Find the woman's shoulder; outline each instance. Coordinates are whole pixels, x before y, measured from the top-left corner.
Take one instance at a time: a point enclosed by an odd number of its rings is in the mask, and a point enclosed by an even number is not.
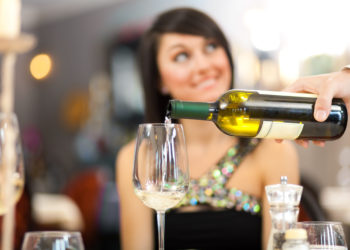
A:
[[[132,140],[123,146],[122,146],[117,155],[118,159],[120,157],[125,157],[127,155],[133,154],[134,152],[135,147],[136,139],[134,139]]]
[[[253,153],[252,158],[253,156],[254,161],[264,174],[266,176],[273,179],[277,178],[276,182],[279,181],[280,176],[285,175],[290,176],[293,181],[297,181],[298,171],[298,155],[295,147],[293,143],[289,141],[285,140],[281,143],[278,143],[271,139],[262,140],[260,144]]]
[[[285,156],[290,155],[290,156],[295,154],[296,152],[295,146],[294,146],[292,142],[285,140],[281,143],[277,143],[275,140],[269,139],[263,139],[259,144],[254,152],[255,152],[257,158],[258,157],[270,157],[271,155],[278,156],[279,154],[284,157]]]
[[[125,168],[125,166],[129,166],[132,163],[134,155],[134,150],[136,141],[135,139],[131,141],[123,146],[118,152],[116,160],[117,169],[119,170]]]

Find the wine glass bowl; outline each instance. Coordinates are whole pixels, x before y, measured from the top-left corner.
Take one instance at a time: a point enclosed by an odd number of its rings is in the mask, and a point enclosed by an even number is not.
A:
[[[183,129],[181,124],[163,123],[155,123],[153,124],[140,124],[138,130],[136,141],[133,174],[133,182],[135,193],[142,201],[145,205],[157,211],[158,230],[159,236],[159,248],[164,249],[164,216],[166,210],[175,206],[180,202],[187,192],[189,184],[189,175],[186,144]]]
[[[34,232],[29,232],[25,233],[25,234],[22,246],[22,250],[84,250],[84,246],[80,232],[55,231],[38,231]]]
[[[5,214],[10,206],[16,203],[20,198],[22,194],[24,186],[24,165],[23,154],[22,150],[21,141],[17,116],[13,113],[9,115],[0,112],[0,215]],[[6,164],[5,150],[5,145],[8,141],[10,128],[11,128],[14,135],[14,162],[14,166],[10,167]],[[13,189],[14,195],[11,197],[7,197],[6,187],[4,187],[6,178],[10,177],[9,178],[9,182]],[[12,171],[10,173],[6,171]]]
[[[310,250],[322,249],[327,250],[347,250],[347,246],[344,231],[340,222],[322,221],[306,221],[304,222],[298,222],[296,227],[303,228],[307,231],[308,241],[310,245]]]

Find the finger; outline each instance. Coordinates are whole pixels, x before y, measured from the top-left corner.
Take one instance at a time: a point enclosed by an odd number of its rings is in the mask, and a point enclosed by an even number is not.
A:
[[[317,121],[322,122],[326,120],[329,114],[331,107],[332,100],[334,95],[334,86],[335,85],[331,84],[332,79],[330,77],[330,79],[320,86],[319,94],[315,104],[314,116]]]
[[[305,148],[308,148],[309,142],[305,140],[295,140],[296,143],[301,146]]]
[[[325,96],[319,96],[316,101],[315,105],[314,116],[317,121],[322,122],[326,120],[330,112],[331,106],[332,96],[327,95]]]
[[[297,80],[293,83],[282,90],[282,91],[289,92],[303,92],[304,90],[304,83],[306,83],[302,80],[304,79],[299,79]]]
[[[317,94],[319,93],[319,86],[324,83],[328,80],[330,76],[333,76],[333,74],[324,74],[320,75],[311,76],[300,78],[297,80],[292,84],[285,88],[284,91],[291,92],[303,92]]]
[[[313,144],[320,147],[324,147],[325,146],[325,142],[323,141],[313,141]]]

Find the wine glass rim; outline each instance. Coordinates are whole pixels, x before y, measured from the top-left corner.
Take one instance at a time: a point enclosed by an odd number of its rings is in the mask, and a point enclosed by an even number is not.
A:
[[[300,221],[302,222],[297,222],[297,224],[306,225],[341,225],[342,223],[343,222],[335,221]]]
[[[76,236],[81,237],[81,233],[77,231],[29,231],[31,232],[26,232],[25,235],[27,237],[32,236],[36,236],[53,237],[57,237],[72,236]]]
[[[159,127],[174,126],[182,126],[182,124],[178,123],[142,123],[138,125],[140,126],[138,127],[145,127],[150,126],[155,127]]]

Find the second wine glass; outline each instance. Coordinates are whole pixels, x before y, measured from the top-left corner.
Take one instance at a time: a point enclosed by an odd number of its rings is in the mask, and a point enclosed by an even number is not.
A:
[[[28,232],[25,234],[22,246],[22,250],[84,250],[84,246],[82,238],[80,232],[56,231],[38,231],[34,232]]]
[[[156,124],[143,124],[139,125],[136,142],[134,163],[133,176],[133,182],[136,194],[143,202],[147,206],[156,210],[157,214],[159,249],[164,249],[164,237],[165,215],[166,210],[177,205],[185,195],[188,190],[189,182],[189,173],[186,144],[182,124],[176,124],[158,123]]]
[[[346,238],[343,230],[341,222],[321,221],[305,221],[297,223],[297,227],[303,228],[307,231],[308,241],[310,245],[310,250],[315,250],[319,249],[326,250],[347,250]]]
[[[9,207],[16,203],[20,198],[22,194],[24,186],[24,163],[20,135],[18,122],[16,114],[13,113],[9,115],[0,112],[0,215],[4,214],[8,211]],[[8,139],[9,128],[12,128],[14,135],[14,165],[11,169],[6,163],[5,156],[5,145]],[[4,186],[5,182],[5,178],[7,178],[7,171],[11,171],[9,181],[11,186],[13,187],[14,193],[13,197],[8,197],[6,190]]]

